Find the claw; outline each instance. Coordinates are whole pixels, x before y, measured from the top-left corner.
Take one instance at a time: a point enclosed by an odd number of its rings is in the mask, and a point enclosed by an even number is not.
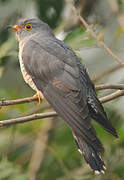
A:
[[[35,101],[39,104],[43,103],[42,102],[43,96],[41,93],[41,92],[37,92],[33,97],[37,97],[38,99]]]

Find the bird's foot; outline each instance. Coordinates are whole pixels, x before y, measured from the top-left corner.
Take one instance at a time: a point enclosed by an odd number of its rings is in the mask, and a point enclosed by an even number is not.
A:
[[[41,104],[43,99],[44,98],[42,93],[41,92],[37,92],[33,97],[36,97],[39,98],[35,101],[39,104]]]

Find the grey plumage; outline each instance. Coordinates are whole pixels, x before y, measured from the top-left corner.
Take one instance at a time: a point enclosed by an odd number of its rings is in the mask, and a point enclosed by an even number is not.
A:
[[[22,28],[27,23],[32,24],[32,30],[29,32],[25,30],[22,33],[21,30],[17,31],[17,35],[20,45],[23,41],[23,47],[20,55],[24,64],[25,69],[28,74],[32,79],[38,90],[42,92],[44,96],[51,105],[58,113],[67,123],[72,129],[75,140],[79,150],[84,157],[86,161],[96,173],[101,171],[102,173],[104,170],[104,163],[100,157],[100,154],[104,152],[104,149],[101,143],[97,137],[94,129],[91,123],[91,119],[93,119],[98,123],[106,130],[116,137],[117,135],[115,130],[108,119],[106,114],[101,104],[97,98],[94,86],[91,81],[87,73],[85,68],[75,54],[71,48],[63,42],[56,39],[48,25],[39,20],[35,19],[28,19],[20,22],[19,24]]]

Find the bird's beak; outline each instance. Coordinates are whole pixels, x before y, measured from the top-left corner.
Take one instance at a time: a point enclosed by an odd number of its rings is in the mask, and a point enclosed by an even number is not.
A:
[[[8,29],[12,29],[18,31],[16,30],[22,29],[17,25],[8,25],[7,27]]]

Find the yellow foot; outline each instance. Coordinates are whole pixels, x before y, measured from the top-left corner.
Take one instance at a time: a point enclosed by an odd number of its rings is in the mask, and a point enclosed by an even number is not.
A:
[[[41,92],[37,92],[33,97],[37,97],[38,99],[35,101],[39,104],[43,103],[42,102],[43,96]]]

